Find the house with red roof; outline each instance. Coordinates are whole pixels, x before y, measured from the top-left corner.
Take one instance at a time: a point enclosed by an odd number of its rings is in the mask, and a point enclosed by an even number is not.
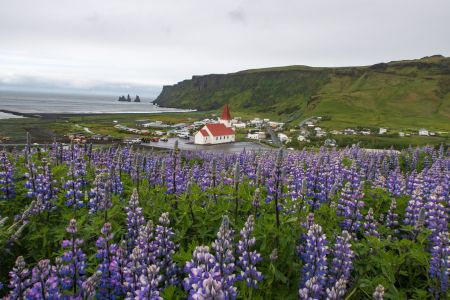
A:
[[[226,104],[221,115],[218,120],[218,123],[211,123],[204,126],[195,134],[194,139],[194,144],[200,144],[204,145],[209,144],[218,144],[234,142],[235,140],[235,131],[231,126],[231,122],[232,118],[230,112],[228,104]]]

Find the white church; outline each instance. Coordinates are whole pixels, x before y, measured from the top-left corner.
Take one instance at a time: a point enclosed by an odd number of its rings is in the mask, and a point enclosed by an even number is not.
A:
[[[219,123],[207,124],[200,129],[195,135],[194,139],[194,143],[202,145],[211,144],[218,144],[234,142],[235,140],[235,132],[231,125],[231,120],[232,120],[228,104],[225,104],[224,108],[220,118],[218,119]]]

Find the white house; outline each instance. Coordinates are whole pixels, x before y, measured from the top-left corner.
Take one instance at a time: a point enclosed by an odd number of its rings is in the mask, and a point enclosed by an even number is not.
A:
[[[228,105],[226,104],[223,111],[221,116],[219,119],[219,123],[215,123],[207,124],[204,126],[195,134],[194,141],[195,144],[219,144],[233,142],[235,141],[235,132],[231,125],[231,116]]]
[[[282,133],[278,133],[278,137],[280,141],[280,142],[285,143],[290,141],[290,139],[287,135]]]
[[[305,136],[301,135],[299,135],[297,139],[298,139],[298,141],[302,142],[307,140]]]
[[[269,121],[268,124],[270,126],[273,128],[282,128],[284,125],[285,124],[281,122]]]
[[[380,128],[379,131],[379,135],[384,135],[382,134],[387,133],[387,129],[385,128]]]
[[[419,136],[428,136],[429,134],[428,130],[424,128],[419,129],[419,133],[418,131]]]
[[[259,127],[263,125],[263,120],[262,120],[258,118],[254,118],[254,119],[250,121],[250,123],[252,126]]]
[[[258,131],[260,132],[250,132],[247,134],[247,138],[251,139],[260,140],[265,139],[266,137],[266,133],[262,131]]]
[[[329,147],[336,147],[337,145],[336,141],[333,139],[326,139],[324,143],[324,146]]]
[[[405,135],[405,133],[404,132],[400,132],[398,133],[399,137],[404,137]]]
[[[242,122],[238,122],[240,123],[234,123],[233,122],[232,127],[237,128],[246,128],[246,123]]]

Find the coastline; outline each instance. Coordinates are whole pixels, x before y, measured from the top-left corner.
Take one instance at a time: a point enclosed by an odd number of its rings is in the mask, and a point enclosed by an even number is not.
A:
[[[139,111],[133,112],[81,112],[59,113],[33,113],[21,112],[3,109],[0,109],[0,112],[17,116],[28,118],[32,118],[55,119],[61,119],[68,118],[76,116],[83,116],[90,117],[88,116],[113,115],[129,115],[152,114],[169,114],[184,113],[197,112],[197,110],[189,109],[191,110],[173,110],[167,111],[161,110],[157,110],[150,112],[137,112]]]

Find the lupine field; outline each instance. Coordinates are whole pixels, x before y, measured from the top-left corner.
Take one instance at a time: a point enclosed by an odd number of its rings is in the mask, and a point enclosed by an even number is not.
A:
[[[0,152],[0,297],[7,299],[449,299],[449,208],[450,156],[447,148],[411,148],[400,151],[369,152],[356,147],[339,150],[322,149],[285,152],[281,150],[227,154],[179,151],[157,152],[122,146],[96,148],[89,145],[65,146],[54,144],[42,149],[30,147]]]

